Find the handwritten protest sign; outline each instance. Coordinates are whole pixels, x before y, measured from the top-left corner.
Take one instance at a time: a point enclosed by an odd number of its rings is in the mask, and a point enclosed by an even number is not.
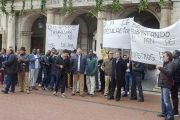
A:
[[[131,49],[130,32],[130,20],[133,20],[133,18],[129,18],[127,19],[114,20],[108,21],[104,21],[103,24],[103,47],[115,48],[130,49]]]
[[[158,65],[163,64],[163,52],[168,51],[179,50],[180,48],[180,21],[166,28],[162,29],[152,29],[144,27],[137,23],[131,20],[130,25],[130,30],[131,44],[132,56],[132,60],[144,63]]]
[[[78,33],[79,29],[79,25],[53,25],[47,24],[46,31],[48,43],[48,49],[54,48],[59,49],[64,49],[73,50],[73,46],[74,47],[76,48],[77,44]]]

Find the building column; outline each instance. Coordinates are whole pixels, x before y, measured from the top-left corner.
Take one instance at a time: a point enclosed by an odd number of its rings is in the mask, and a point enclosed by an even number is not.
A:
[[[172,23],[176,23],[180,18],[180,2],[173,2],[173,19]]]
[[[21,46],[25,47],[27,55],[28,54],[32,53],[31,52],[30,50],[31,46],[31,32],[29,31],[23,31],[19,34],[21,34]]]
[[[171,9],[172,3],[170,2],[165,2],[163,9],[162,7],[161,10],[160,24],[160,28],[162,28],[160,29],[168,27],[171,23]]]
[[[54,10],[48,10],[47,13],[47,24],[54,24],[55,17]],[[47,38],[46,36],[45,46],[46,44],[45,49],[45,53],[46,53],[49,47],[48,48],[48,43]],[[47,34],[46,33],[46,35],[47,35]]]
[[[7,31],[8,33],[7,28],[7,19],[6,14],[1,13],[1,25],[2,29],[4,32],[2,35],[2,48],[5,48],[6,50],[7,46]]]
[[[9,13],[8,20],[8,32],[7,43],[7,47],[8,49],[11,45],[12,46],[14,50],[15,48],[15,16],[13,16],[10,14]]]
[[[97,41],[96,50],[98,58],[98,59],[102,59],[102,55],[100,50],[100,48],[101,50],[100,45],[103,41],[103,20],[105,20],[105,13],[98,12],[98,19],[97,23],[98,21],[97,26]]]
[[[86,54],[88,51],[86,50],[88,50],[87,46],[88,48],[87,44],[88,46],[88,35],[86,34],[81,34],[80,39],[81,37],[81,46],[82,52]]]

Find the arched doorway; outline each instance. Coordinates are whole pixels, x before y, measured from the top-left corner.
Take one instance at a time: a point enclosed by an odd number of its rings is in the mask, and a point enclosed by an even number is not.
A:
[[[75,17],[71,17],[71,15],[65,19],[63,24],[66,25],[78,25],[79,23],[79,33],[78,37],[77,48],[81,48],[83,53],[86,54],[87,54],[87,52],[91,49],[93,49],[93,39],[94,35],[93,34],[95,30],[96,32],[97,26],[97,19],[96,17],[92,18],[87,16],[88,11],[86,10],[78,10],[72,15]]]
[[[36,48],[37,49],[41,49],[41,50],[44,54],[45,50],[45,46],[46,32],[46,18],[43,14],[42,16],[38,17],[35,21],[32,26],[31,33],[32,33],[31,36],[31,52],[32,50],[32,49]]]
[[[42,32],[47,29],[44,28],[40,31],[38,27],[37,22],[40,17],[42,17],[43,20],[44,18],[44,27],[46,27],[46,18],[45,14],[35,13],[31,14],[30,14],[26,16],[26,17],[22,19],[22,23],[21,27],[20,38],[21,39],[20,44],[18,44],[17,48],[20,48],[22,46],[26,48],[26,53],[30,54],[31,52],[32,47],[35,47],[31,45],[32,41],[31,43],[31,38],[32,36],[36,36],[37,38],[38,35],[42,36],[42,33]],[[42,45],[46,42],[44,41],[44,43],[42,44],[40,44],[40,46],[44,46]],[[43,36],[44,36],[44,40],[45,39],[45,34]],[[36,32],[36,35],[35,34]]]

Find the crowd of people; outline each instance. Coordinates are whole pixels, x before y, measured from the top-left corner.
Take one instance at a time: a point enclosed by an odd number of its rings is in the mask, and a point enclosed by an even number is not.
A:
[[[142,74],[144,70],[144,64],[136,61],[132,61],[130,56],[125,55],[121,56],[121,52],[117,51],[114,56],[114,52],[110,50],[106,53],[101,44],[101,52],[104,59],[97,60],[96,53],[91,50],[89,50],[87,55],[83,54],[80,48],[70,51],[65,49],[62,53],[57,52],[55,48],[48,50],[46,54],[41,53],[41,49],[33,49],[30,55],[27,54],[25,48],[21,47],[18,51],[14,52],[12,47],[9,47],[6,52],[6,48],[1,50],[0,59],[0,79],[2,84],[5,83],[5,90],[1,91],[6,94],[9,92],[15,93],[15,85],[19,83],[20,92],[24,92],[24,86],[28,95],[30,90],[38,90],[36,83],[43,90],[54,91],[52,96],[56,96],[59,89],[61,92],[61,96],[66,98],[65,91],[68,82],[69,84],[69,88],[72,89],[72,96],[76,95],[78,90],[81,97],[85,96],[85,91],[87,91],[87,95],[93,97],[95,93],[94,93],[99,87],[98,74],[98,70],[100,74],[100,78],[101,86],[98,92],[102,92],[102,96],[107,98],[107,100],[113,100],[120,101],[120,97],[128,97],[130,91],[131,96],[129,100],[137,100],[138,97],[136,88],[138,88],[139,94],[139,102],[144,102],[144,98],[142,86]],[[161,99],[162,113],[157,115],[159,117],[165,117],[165,120],[173,120],[175,116],[179,116],[178,107],[178,92],[180,84],[180,60],[179,56],[180,54],[178,50],[176,50],[172,53],[168,51],[164,52],[163,56],[164,62],[163,66],[156,66],[160,73],[155,75],[158,77],[158,86],[161,87]],[[170,91],[173,104],[173,109],[172,107],[170,99]],[[124,87],[125,91],[122,96],[121,88]],[[128,89],[130,85],[131,90]]]

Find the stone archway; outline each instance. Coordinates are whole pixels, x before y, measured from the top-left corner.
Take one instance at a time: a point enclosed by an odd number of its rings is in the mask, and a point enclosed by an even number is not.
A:
[[[29,54],[30,53],[31,45],[31,32],[32,26],[36,19],[41,16],[43,15],[47,16],[45,14],[33,13],[34,14],[29,14],[29,15],[22,19],[22,23],[20,29],[21,27],[20,31],[21,29],[20,36],[20,43],[22,43],[18,46],[16,47],[20,48],[22,46],[26,48],[26,52]]]

